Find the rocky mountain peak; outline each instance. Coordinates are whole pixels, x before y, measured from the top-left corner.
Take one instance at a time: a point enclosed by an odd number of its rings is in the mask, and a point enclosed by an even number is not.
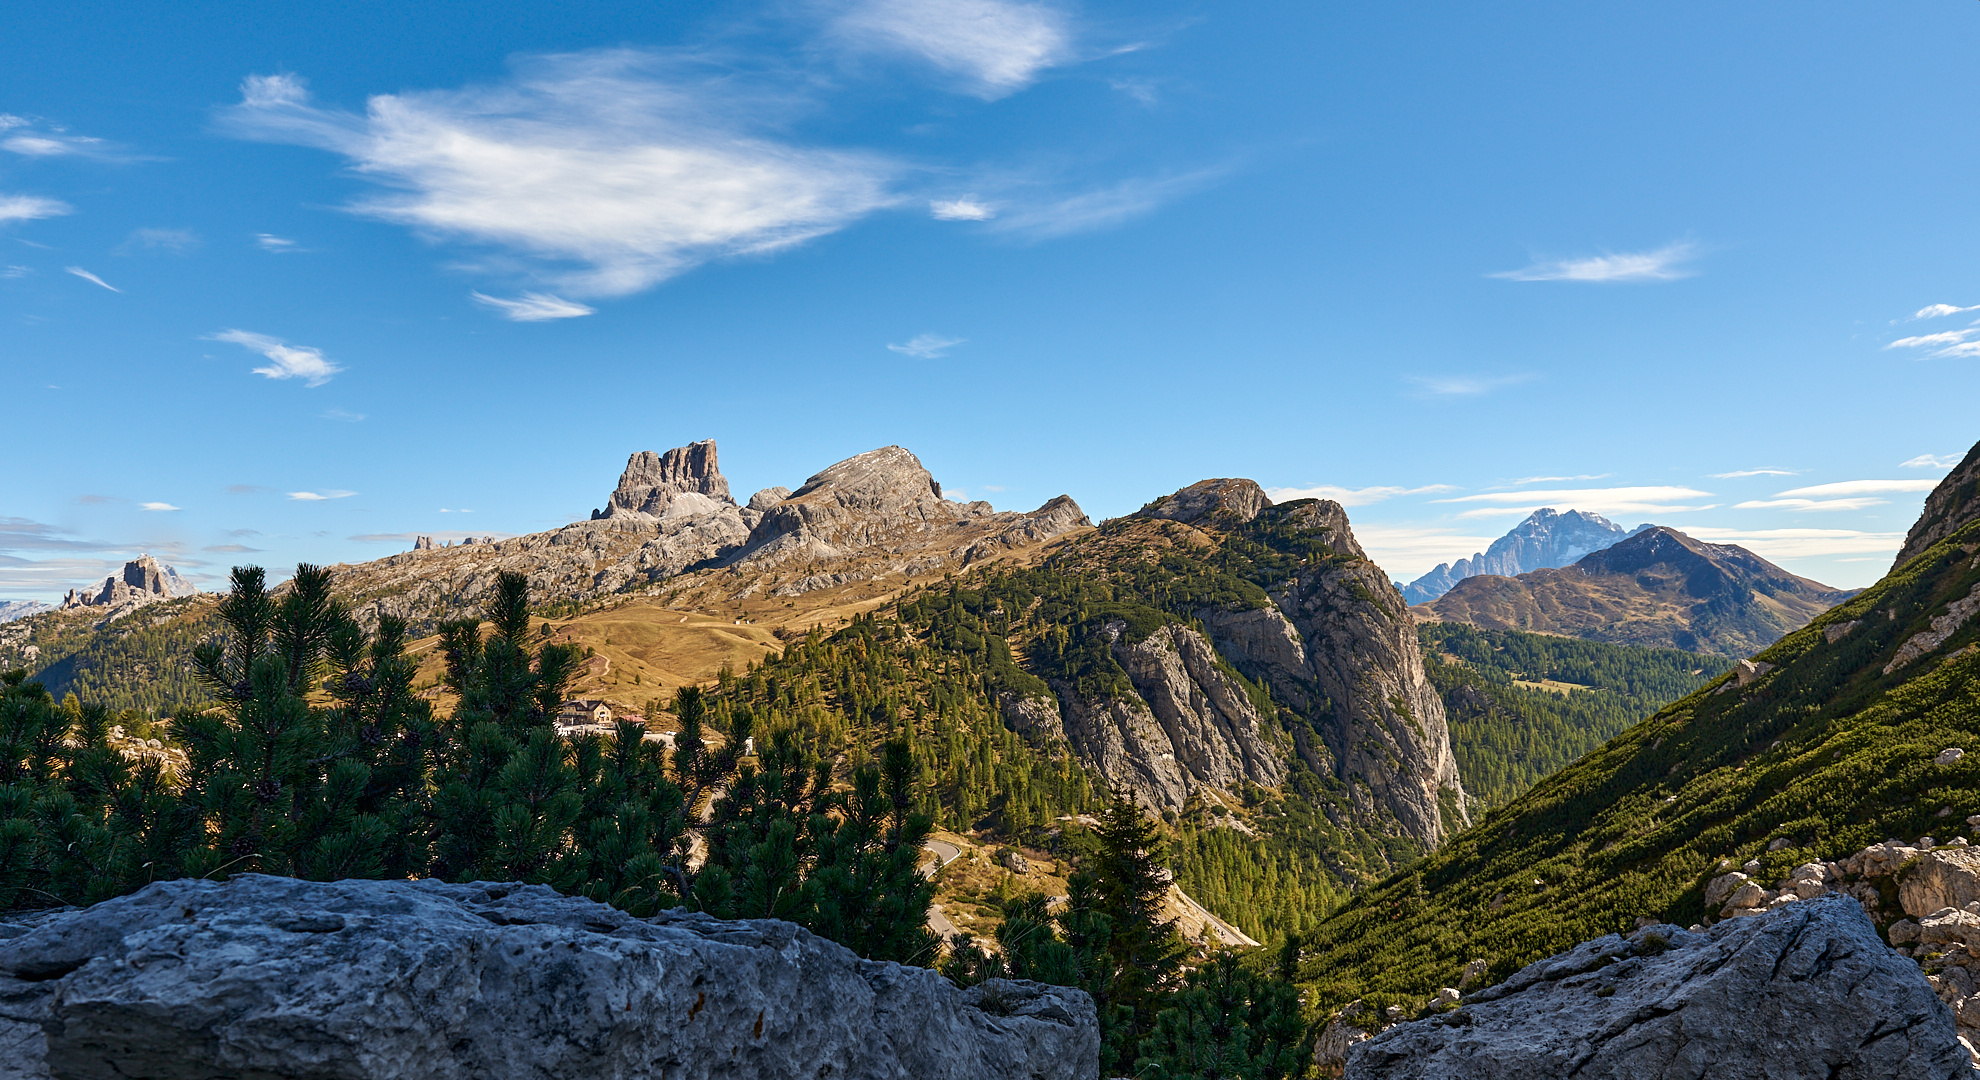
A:
[[[1514,576],[1480,575],[1462,580],[1425,610],[1435,618],[1493,629],[1516,629],[1620,643],[1675,648],[1739,657],[1751,655],[1853,594],[1791,573],[1740,546],[1705,543],[1668,527],[1656,526],[1589,555],[1565,568],[1545,568]]]
[[[787,499],[819,501],[827,498],[849,506],[862,505],[877,507],[919,503],[943,498],[939,484],[913,453],[900,446],[887,446],[840,461],[812,476]]]
[[[1980,444],[1976,444],[1961,463],[1929,494],[1920,517],[1910,530],[1892,568],[1901,567],[1941,539],[1980,516]]]
[[[704,440],[658,454],[648,450],[632,454],[606,509],[592,512],[592,520],[634,516],[651,519],[711,512],[722,506],[734,506],[727,481],[718,470],[716,441]]]
[[[173,568],[162,564],[148,554],[141,554],[138,558],[127,562],[119,573],[108,576],[100,586],[69,591],[61,608],[67,610],[87,607],[110,609],[109,617],[114,619],[142,605],[159,600],[192,595],[200,591]]]
[[[1434,568],[1403,589],[1403,596],[1412,604],[1428,603],[1442,596],[1463,579],[1484,575],[1513,576],[1537,570],[1570,565],[1587,555],[1652,527],[1646,524],[1628,531],[1598,514],[1570,509],[1562,512],[1550,507],[1536,510],[1489,547],[1487,551]]]
[[[1239,478],[1216,478],[1200,481],[1144,506],[1135,516],[1167,519],[1192,524],[1222,514],[1237,524],[1250,522],[1272,503],[1260,486],[1252,480]]]

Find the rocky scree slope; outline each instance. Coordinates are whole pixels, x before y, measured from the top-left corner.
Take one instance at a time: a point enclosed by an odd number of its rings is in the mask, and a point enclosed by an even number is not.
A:
[[[1095,1078],[1099,1032],[1091,998],[1082,990],[997,978],[963,991],[933,970],[865,960],[790,923],[670,912],[645,920],[541,886],[352,880],[326,883],[244,874],[225,883],[178,879],[82,910],[42,916],[29,924],[0,927],[0,1080],[100,1080],[137,1076],[414,1080],[525,1075],[549,1080],[653,1077],[824,1076],[894,1080]]]
[[[1400,1004],[1419,1002],[1458,979],[1467,962],[1482,960],[1493,979],[1583,939],[1629,929],[1639,917],[1690,925],[1716,914],[1724,900],[1707,907],[1707,885],[1730,864],[1759,863],[1754,878],[1779,881],[1798,867],[1897,836],[1924,836],[1980,812],[1980,754],[1949,754],[1948,749],[1980,746],[1980,620],[1980,522],[1968,518],[1885,579],[1544,781],[1412,869],[1365,890],[1322,924],[1303,970],[1323,1003],[1365,998]]]
[[[731,598],[762,594],[792,596],[845,583],[943,571],[1044,541],[1090,524],[1074,502],[1061,495],[1033,513],[998,512],[984,502],[962,504],[941,498],[939,485],[913,454],[896,446],[868,452],[822,470],[794,492],[768,488],[740,506],[731,497],[712,440],[661,453],[634,454],[607,505],[590,519],[546,532],[454,547],[411,551],[367,563],[335,567],[337,587],[366,621],[387,613],[406,619],[416,630],[475,611],[499,572],[512,569],[529,575],[532,603],[578,605],[608,597],[665,589],[715,588]]]
[[[1433,602],[1464,579],[1484,575],[1511,577],[1541,569],[1562,567],[1652,527],[1646,523],[1627,530],[1597,514],[1573,510],[1562,512],[1542,507],[1491,544],[1485,552],[1436,567],[1402,589],[1403,596],[1412,605]]]
[[[1437,601],[1419,609],[1426,617],[1490,628],[1552,633],[1618,643],[1681,649],[1736,657],[1752,655],[1854,594],[1791,574],[1739,546],[1707,544],[1660,525],[1557,569],[1542,569],[1514,577],[1482,576],[1463,580]]]

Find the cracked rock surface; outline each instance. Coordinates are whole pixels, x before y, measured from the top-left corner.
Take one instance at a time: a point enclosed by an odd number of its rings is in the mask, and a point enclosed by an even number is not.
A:
[[[1460,1008],[1440,1016],[1392,1027],[1350,1049],[1345,1076],[1352,1080],[1694,1080],[1701,1077],[1738,1077],[1744,1080],[1798,1080],[1802,1078],[1942,1080],[1973,1075],[1967,1054],[1955,1036],[1954,1017],[1913,963],[1885,946],[1856,900],[1833,893],[1753,918],[1731,919],[1699,934],[1666,924],[1597,939],[1527,967],[1500,985],[1467,997]]]
[[[0,1080],[104,1080],[139,1077],[179,1080],[397,1080],[820,1077],[881,1080],[1091,1080],[1097,1073],[1098,1030],[1092,1000],[1081,990],[996,979],[962,991],[932,970],[867,960],[789,923],[667,913],[645,920],[541,886],[392,881],[313,882],[245,874],[223,883],[179,879],[89,908],[0,927]]]

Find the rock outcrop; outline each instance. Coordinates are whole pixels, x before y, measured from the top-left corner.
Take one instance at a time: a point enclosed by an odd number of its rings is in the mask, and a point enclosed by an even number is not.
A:
[[[1904,565],[1938,541],[1980,516],[1980,443],[1977,443],[1960,463],[1946,476],[1928,496],[1921,515],[1908,532],[1905,542],[1892,565],[1894,570]]]
[[[92,614],[102,613],[108,622],[153,602],[196,594],[199,590],[169,566],[161,564],[149,554],[141,554],[138,558],[127,562],[119,573],[107,577],[101,585],[82,590],[70,590],[61,606],[61,610],[92,609]]]
[[[1751,656],[1855,594],[1791,574],[1740,546],[1703,543],[1667,527],[1655,527],[1589,555],[1565,568],[1536,570],[1516,577],[1482,576],[1464,579],[1434,603],[1418,609],[1428,617],[1494,629],[1512,629],[1738,657]]]
[[[1217,653],[1195,629],[1173,625],[1162,626],[1140,642],[1128,643],[1125,624],[1111,624],[1104,629],[1111,639],[1113,656],[1133,683],[1135,698],[1079,698],[1055,686],[1067,705],[1063,731],[1076,752],[1111,782],[1127,788],[1150,810],[1182,810],[1191,795],[1204,787],[1234,794],[1247,782],[1276,787],[1284,778],[1284,765],[1267,732],[1267,723],[1240,685],[1217,666]]]
[[[1728,921],[1701,933],[1663,924],[1601,938],[1525,968],[1503,983],[1464,998],[1461,1007],[1433,1018],[1397,1025],[1346,1049],[1346,1077],[1356,1080],[1564,1080],[1568,1077],[1643,1080],[1677,1077],[1872,1077],[1947,1080],[1972,1074],[1967,1054],[1955,1036],[1953,1015],[1914,964],[1884,946],[1858,904],[1839,896],[1788,905],[1764,918]]]
[[[1218,478],[1200,481],[1150,503],[1137,512],[1137,516],[1195,523],[1216,515],[1235,523],[1251,522],[1271,501],[1255,481],[1238,478]]]
[[[1805,862],[1771,885],[1758,878],[1760,864],[1756,861],[1712,877],[1704,889],[1707,907],[1726,920],[1762,916],[1816,897],[1851,897],[1875,923],[1884,926],[1892,946],[1915,959],[1930,986],[1953,1011],[1960,1041],[1980,1070],[1980,952],[1980,858],[1980,852],[1960,836],[1942,845],[1924,836],[1910,843],[1889,839],[1832,862]],[[1938,757],[1939,765],[1956,764],[1950,749]],[[1980,814],[1967,819],[1968,828],[1980,828]]]
[[[0,1078],[253,1077],[265,1080],[440,1080],[503,1076],[582,1080],[734,1076],[1033,1080],[1096,1077],[1098,1031],[1092,999],[1075,989],[996,979],[962,991],[933,970],[869,961],[789,923],[670,913],[646,920],[541,886],[366,881],[316,882],[248,875],[223,883],[187,880],[157,883],[131,896],[9,928],[0,944]]]
[[[1646,523],[1629,531],[1599,515],[1575,510],[1560,512],[1548,507],[1537,510],[1489,546],[1487,550],[1449,564],[1441,564],[1400,590],[1410,605],[1433,602],[1465,578],[1486,575],[1510,577],[1540,569],[1567,566],[1588,555],[1652,527]]]
[[[645,520],[710,513],[724,507],[735,507],[727,482],[719,471],[715,440],[705,440],[659,454],[647,450],[632,455],[606,508],[592,512],[593,520],[637,515]]]
[[[1207,609],[1198,613],[1221,651],[1246,675],[1266,682],[1276,698],[1304,715],[1322,718],[1325,760],[1315,748],[1301,748],[1311,763],[1324,764],[1348,784],[1361,808],[1391,813],[1407,833],[1434,845],[1450,832],[1469,824],[1469,807],[1451,748],[1442,699],[1425,675],[1414,623],[1397,589],[1356,542],[1344,508],[1332,501],[1300,501],[1262,509],[1258,516],[1322,534],[1328,555],[1268,589],[1274,607],[1250,610]]]

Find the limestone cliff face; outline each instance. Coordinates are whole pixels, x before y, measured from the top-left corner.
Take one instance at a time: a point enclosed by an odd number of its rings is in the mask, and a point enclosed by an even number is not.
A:
[[[1160,628],[1144,640],[1130,645],[1123,636],[1124,624],[1109,624],[1113,655],[1134,684],[1135,699],[1072,697],[1059,688],[1066,705],[1065,735],[1076,751],[1112,783],[1126,788],[1151,809],[1182,809],[1191,794],[1206,788],[1234,794],[1247,782],[1274,787],[1284,779],[1283,751],[1272,743],[1267,723],[1240,684],[1218,668],[1216,650],[1194,629],[1172,625]]]
[[[680,517],[713,512],[724,507],[735,507],[727,482],[718,469],[716,442],[705,440],[659,454],[647,450],[632,455],[605,510],[593,512],[593,520],[637,515],[642,518]]]
[[[1320,560],[1268,589],[1274,608],[1241,611],[1207,610],[1200,613],[1220,649],[1240,670],[1267,683],[1276,697],[1303,715],[1319,719],[1328,764],[1367,807],[1391,813],[1408,833],[1433,845],[1469,822],[1468,806],[1452,750],[1441,698],[1426,677],[1414,626],[1401,595],[1355,540],[1345,510],[1333,501],[1304,501],[1260,509],[1252,515],[1323,534],[1332,559]]]
[[[1937,542],[1980,515],[1980,444],[1976,444],[1964,459],[1929,495],[1922,513],[1909,532],[1905,542],[1894,563],[1893,569],[1900,567]]]

